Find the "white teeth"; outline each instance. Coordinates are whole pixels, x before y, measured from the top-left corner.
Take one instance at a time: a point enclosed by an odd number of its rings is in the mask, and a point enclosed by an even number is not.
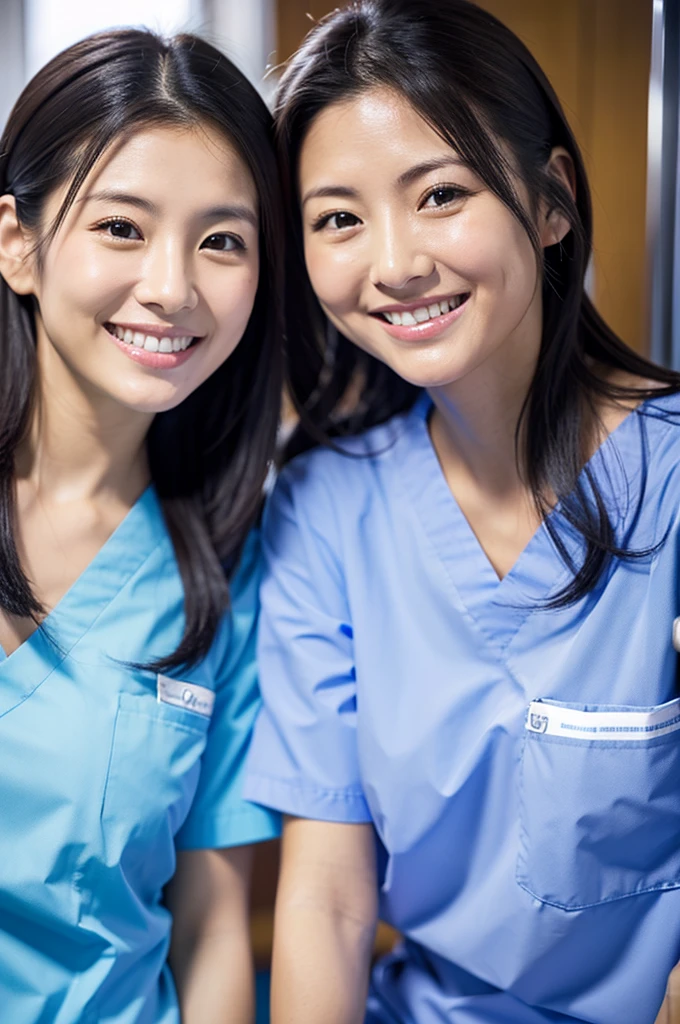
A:
[[[462,294],[449,299],[431,303],[426,307],[420,307],[412,311],[397,312],[393,311],[383,313],[386,320],[393,325],[413,326],[446,314],[456,309],[465,301],[466,295]]]
[[[111,325],[111,330],[115,337],[129,345],[139,348],[143,348],[147,351],[154,352],[169,353],[183,351],[189,347],[193,340],[192,336],[170,338],[166,337],[159,338],[151,335],[146,335],[142,332],[134,332],[128,328],[124,328],[118,325]]]

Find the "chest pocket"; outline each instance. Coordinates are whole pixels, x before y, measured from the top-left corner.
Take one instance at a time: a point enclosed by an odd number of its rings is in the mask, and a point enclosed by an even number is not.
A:
[[[527,717],[521,779],[521,832],[516,881],[539,901],[567,910],[577,910],[636,894],[680,887],[680,699],[654,708],[586,707],[539,700],[531,705]]]
[[[159,702],[151,695],[120,693],[101,815],[107,863],[111,868],[119,864],[128,881],[142,898],[154,898],[174,871],[174,836],[187,815],[197,785],[201,755],[205,746],[210,717],[182,707]]]

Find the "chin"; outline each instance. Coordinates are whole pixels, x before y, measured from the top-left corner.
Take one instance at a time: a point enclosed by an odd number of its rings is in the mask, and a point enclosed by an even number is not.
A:
[[[121,405],[134,412],[147,415],[154,415],[158,413],[165,412],[175,408],[183,402],[190,392],[183,390],[179,391],[175,388],[155,388],[146,392],[141,392],[136,390],[132,393],[128,392],[114,396]]]
[[[397,375],[413,386],[427,390],[449,386],[464,377],[467,370],[456,367],[437,365],[423,366],[421,360],[417,366],[410,361],[406,362],[399,360],[384,360]]]

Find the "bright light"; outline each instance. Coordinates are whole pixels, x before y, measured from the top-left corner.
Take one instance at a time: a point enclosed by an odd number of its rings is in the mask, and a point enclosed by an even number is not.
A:
[[[190,29],[197,10],[196,0],[25,0],[26,30],[26,76],[31,77],[57,53],[90,33],[114,27],[127,26],[142,26],[167,34]]]

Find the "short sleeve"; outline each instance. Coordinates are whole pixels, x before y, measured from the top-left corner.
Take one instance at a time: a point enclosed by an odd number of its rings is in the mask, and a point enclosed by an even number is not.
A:
[[[285,469],[269,501],[263,525],[264,574],[261,592],[261,613],[258,657],[263,703],[256,725],[249,757],[245,792],[249,799],[296,816],[346,823],[370,822],[371,816],[362,790],[357,747],[357,700],[352,628],[348,610],[332,496],[328,488],[318,485],[303,458]]]
[[[238,569],[231,583],[231,608],[224,618],[202,670],[212,674],[216,697],[195,796],[188,816],[176,838],[177,848],[188,849],[230,847],[266,840],[280,834],[279,815],[242,798],[245,759],[260,701],[256,665],[256,633],[259,602],[258,590],[261,573],[261,555],[258,535],[254,532],[248,540]]]

